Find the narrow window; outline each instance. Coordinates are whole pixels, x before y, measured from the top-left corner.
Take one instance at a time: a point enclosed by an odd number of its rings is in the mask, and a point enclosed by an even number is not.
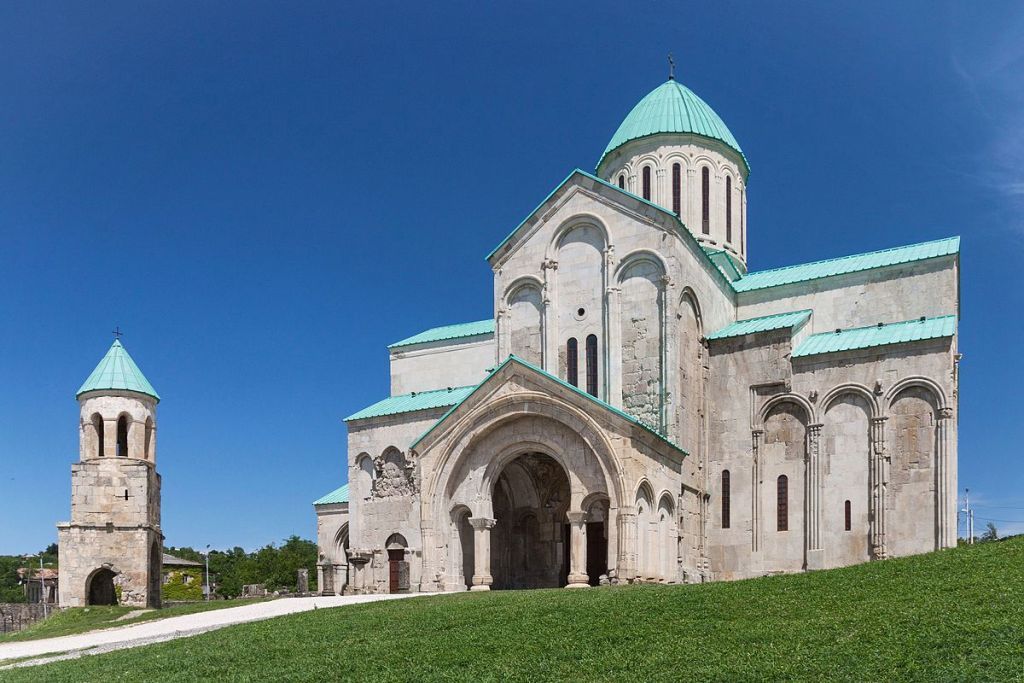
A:
[[[730,506],[731,502],[730,497],[730,471],[724,470],[722,474],[721,502],[722,506],[721,510],[722,528],[726,529],[730,528]]]
[[[702,230],[703,234],[710,234],[710,183],[709,168],[706,166],[702,168]]]
[[[94,415],[93,418],[97,439],[97,457],[104,457],[104,423],[102,419],[99,415]]]
[[[851,500],[846,500],[844,505],[845,525],[845,531],[851,531],[852,526]]]
[[[117,448],[116,455],[119,457],[127,457],[128,453],[128,427],[127,418],[123,415],[118,419],[117,426]]]
[[[740,205],[740,250],[741,254],[745,254],[745,205],[742,190],[739,197]]]
[[[597,397],[598,393],[597,343],[597,339],[596,335],[592,334],[586,338],[586,391],[591,395]]]
[[[777,531],[788,531],[788,479],[786,475],[780,475],[777,480]]]
[[[625,178],[624,174],[620,174],[618,178],[618,187],[621,189],[625,189]]]
[[[649,200],[651,199],[651,168],[648,166],[644,166],[642,173],[642,195],[644,199]]]
[[[576,338],[570,338],[566,345],[567,381],[574,386],[578,386],[578,343]]]
[[[726,180],[726,241],[730,243],[732,242],[732,190],[731,177],[727,175]]]
[[[677,216],[681,215],[681,165],[678,163],[674,163],[672,169],[672,210]]]

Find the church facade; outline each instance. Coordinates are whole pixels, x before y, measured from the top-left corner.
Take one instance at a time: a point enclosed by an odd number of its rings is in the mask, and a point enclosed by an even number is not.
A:
[[[749,167],[740,146],[720,117],[694,93],[671,78],[641,100],[616,130],[593,174],[576,169],[487,256],[494,275],[493,318],[427,330],[390,346],[391,395],[348,417],[348,483],[315,502],[323,593],[446,591],[595,585],[609,582],[701,582],[836,567],[950,547],[956,544],[959,241],[956,237],[776,269],[748,272],[746,192]]]

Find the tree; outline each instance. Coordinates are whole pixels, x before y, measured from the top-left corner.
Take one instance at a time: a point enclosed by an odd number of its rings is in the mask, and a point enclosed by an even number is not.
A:
[[[986,523],[986,530],[982,535],[979,540],[981,542],[994,541],[999,539],[998,532],[996,526],[991,522]]]

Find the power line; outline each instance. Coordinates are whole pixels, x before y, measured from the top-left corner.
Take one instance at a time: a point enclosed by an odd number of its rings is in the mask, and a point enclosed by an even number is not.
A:
[[[980,517],[976,517],[976,519],[992,522],[1007,523],[1020,523],[1024,524],[1024,520],[1015,520],[995,519]]]

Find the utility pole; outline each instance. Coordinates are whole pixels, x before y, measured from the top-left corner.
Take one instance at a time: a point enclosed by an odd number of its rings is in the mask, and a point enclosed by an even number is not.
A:
[[[968,544],[974,544],[974,520],[973,511],[970,507],[969,500],[969,488],[965,488],[965,508],[961,511],[966,513],[968,529]]]
[[[209,554],[210,544],[206,544],[205,563],[205,573],[206,577],[205,586],[205,600],[208,601],[210,600],[210,596],[211,588],[209,580]]]

